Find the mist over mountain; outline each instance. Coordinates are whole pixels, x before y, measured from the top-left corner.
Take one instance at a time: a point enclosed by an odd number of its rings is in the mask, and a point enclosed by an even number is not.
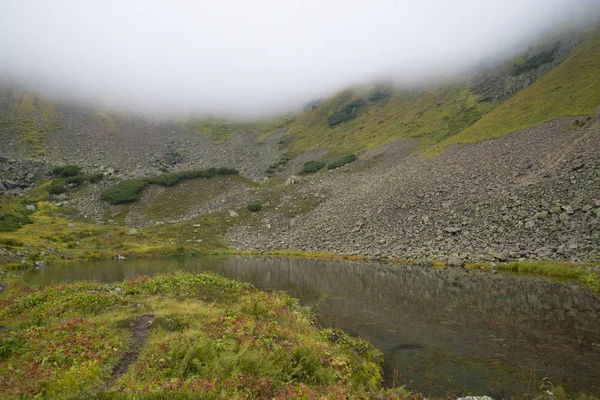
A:
[[[268,0],[249,2],[234,0],[210,3],[182,0],[170,2],[150,1],[66,1],[50,2],[7,0],[0,5],[0,80],[6,84],[13,84],[60,99],[161,116],[176,116],[189,113],[209,115],[258,116],[289,111],[315,98],[328,96],[350,85],[388,78],[402,84],[424,83],[454,77],[481,63],[511,58],[546,33],[571,25],[587,23],[600,15],[600,0],[540,0],[480,2],[465,0],[392,1],[384,0],[368,3],[353,1],[321,1],[283,2]]]

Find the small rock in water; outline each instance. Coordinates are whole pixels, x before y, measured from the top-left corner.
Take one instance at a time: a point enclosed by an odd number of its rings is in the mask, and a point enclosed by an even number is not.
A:
[[[34,266],[35,269],[38,270],[45,268],[47,265],[47,263],[43,261],[35,261]]]

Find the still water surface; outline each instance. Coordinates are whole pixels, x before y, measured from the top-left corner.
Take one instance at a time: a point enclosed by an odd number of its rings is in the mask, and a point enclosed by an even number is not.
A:
[[[230,257],[180,260],[112,260],[90,263],[48,267],[40,271],[25,271],[25,279],[42,285],[79,280],[91,280],[109,283],[145,274],[150,275],[178,269],[196,272],[209,271],[231,278],[251,283],[263,290],[283,290],[303,303],[315,305],[319,323],[325,326],[341,328],[351,334],[361,336],[383,351],[385,358],[385,378],[388,383],[396,382],[429,395],[441,395],[445,393],[489,395],[496,399],[531,393],[539,386],[544,376],[549,376],[554,384],[561,384],[573,393],[581,390],[600,397],[600,300],[585,289],[573,284],[561,284],[533,278],[456,270],[440,270],[372,263],[257,257]]]

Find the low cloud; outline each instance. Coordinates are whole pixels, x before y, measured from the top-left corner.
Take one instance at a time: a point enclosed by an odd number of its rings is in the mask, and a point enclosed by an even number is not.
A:
[[[374,79],[391,79],[406,83],[420,83],[455,75],[487,59],[502,59],[521,51],[532,41],[558,27],[568,24],[589,22],[600,16],[600,0],[422,0],[418,1],[384,0],[366,1],[312,0],[295,1],[267,0],[244,1],[240,0],[202,1],[186,0],[55,0],[3,0],[0,6],[0,79],[74,101],[160,115],[202,114],[252,116],[284,112],[315,98],[327,95],[351,85]]]

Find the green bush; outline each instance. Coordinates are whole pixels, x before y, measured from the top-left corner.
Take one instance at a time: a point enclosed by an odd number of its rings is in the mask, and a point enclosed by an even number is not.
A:
[[[121,181],[115,186],[105,189],[101,194],[101,199],[113,204],[120,204],[138,201],[142,192],[145,187],[150,184],[156,184],[169,187],[173,186],[182,181],[199,178],[208,179],[220,175],[230,175],[239,173],[236,169],[221,167],[223,168],[210,168],[206,170],[190,170],[172,173],[164,174],[152,177]]]
[[[332,115],[328,119],[328,123],[331,128],[342,123],[349,120],[356,118],[359,112],[366,104],[365,100],[359,99],[353,101]]]
[[[78,185],[86,181],[87,181],[91,183],[97,183],[101,181],[104,177],[105,176],[101,173],[97,173],[95,174],[79,175],[66,178],[65,181],[68,184],[74,184]]]
[[[382,86],[378,86],[368,95],[368,99],[373,102],[375,102],[391,97],[392,94],[392,90],[388,87]]]
[[[551,50],[553,51],[539,53],[531,58],[520,65],[514,66],[511,72],[511,76],[517,76],[527,71],[536,69],[542,65],[553,61],[555,57],[556,50]]]
[[[349,154],[340,159],[336,160],[332,162],[327,165],[327,169],[331,170],[342,166],[355,161],[357,160],[357,156],[354,154]]]
[[[69,177],[76,176],[81,171],[81,167],[79,167],[75,165],[66,165],[64,166],[58,166],[53,169],[53,174],[60,177]]]
[[[153,177],[147,179],[149,183],[157,184],[163,186],[173,186],[181,181],[200,178],[208,179],[220,175],[232,175],[240,173],[237,169],[221,167],[222,168],[210,168],[206,170],[189,170],[178,172],[164,174]]]
[[[247,209],[252,212],[257,212],[262,210],[262,204],[259,202],[252,202],[247,205]]]
[[[57,183],[52,183],[48,188],[47,190],[49,194],[57,195],[63,193],[67,191],[67,189],[62,183],[56,182]]]
[[[133,180],[128,180],[122,181],[112,187],[106,189],[101,192],[101,199],[112,204],[121,204],[138,201],[142,191],[149,183],[146,179],[135,179]]]
[[[325,163],[321,161],[315,160],[313,160],[305,163],[302,172],[305,173],[312,173],[316,172],[321,169],[325,166]]]

